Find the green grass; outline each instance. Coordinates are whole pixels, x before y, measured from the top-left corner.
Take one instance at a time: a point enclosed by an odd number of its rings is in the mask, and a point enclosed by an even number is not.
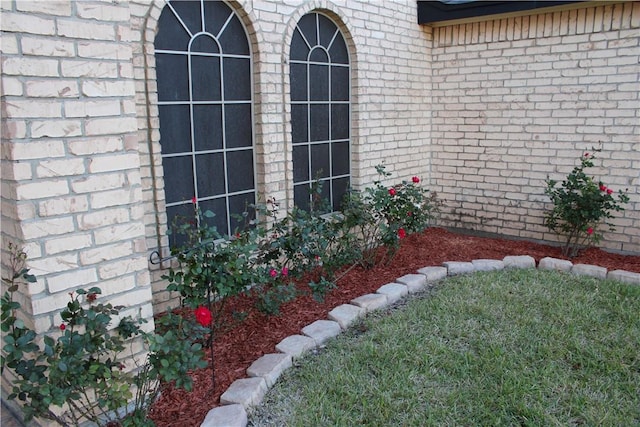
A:
[[[568,426],[573,425],[640,426],[640,287],[546,271],[528,270],[510,270],[449,278],[434,289],[386,312],[372,314],[330,343],[316,355],[308,356],[287,372],[268,394],[262,406],[253,411],[249,425],[308,426],[456,426],[465,425]]]

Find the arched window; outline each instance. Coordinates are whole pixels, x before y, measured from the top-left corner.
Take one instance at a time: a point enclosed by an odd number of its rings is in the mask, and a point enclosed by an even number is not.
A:
[[[322,196],[330,201],[333,210],[339,210],[341,200],[350,183],[350,68],[348,51],[344,38],[335,23],[326,16],[319,13],[309,13],[301,18],[294,32],[291,44],[290,59],[290,70],[294,187],[294,202],[299,208],[308,209],[311,196],[309,190],[314,181],[319,180],[323,183]]]
[[[233,214],[243,212],[247,204],[255,202],[255,185],[253,135],[252,67],[250,49],[245,29],[236,13],[222,1],[169,1],[162,11],[155,40],[155,50],[160,128],[167,217],[170,226],[176,216],[193,216],[193,199],[202,211],[211,210],[216,216],[211,220],[221,234],[232,234],[237,224]]]

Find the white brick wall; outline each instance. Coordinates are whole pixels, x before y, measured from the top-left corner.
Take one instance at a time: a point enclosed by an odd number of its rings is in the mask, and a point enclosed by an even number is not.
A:
[[[133,104],[135,95],[134,81],[131,76],[132,46],[120,36],[131,25],[128,2],[70,2],[3,1],[0,19],[2,30],[2,224],[3,278],[6,274],[6,242],[12,241],[26,248],[30,267],[39,280],[22,293],[21,302],[29,324],[34,325],[38,332],[50,332],[60,321],[58,312],[69,300],[69,292],[80,287],[100,286],[104,293],[104,301],[123,301],[135,311],[140,310],[151,320],[151,294],[144,242],[144,225],[137,205],[141,198],[139,157],[136,144],[127,144],[127,135],[134,135],[137,130],[136,113],[126,106]]]
[[[640,2],[628,2],[591,8],[443,27],[434,30],[433,66],[433,131],[431,135],[433,158],[432,184],[448,202],[443,224],[458,227],[552,241],[556,239],[542,224],[544,206],[548,200],[544,194],[544,181],[547,176],[560,181],[576,165],[579,156],[595,147],[603,149],[593,173],[614,189],[628,189],[631,200],[624,215],[616,215],[617,233],[606,233],[602,247],[640,252],[640,86],[639,79],[640,39],[639,32]]]

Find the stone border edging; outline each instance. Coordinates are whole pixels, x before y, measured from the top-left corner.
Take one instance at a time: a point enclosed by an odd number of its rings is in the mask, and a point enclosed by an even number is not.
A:
[[[312,349],[316,348],[348,328],[360,317],[372,311],[389,306],[409,294],[416,293],[449,276],[478,272],[516,268],[523,269],[536,267],[535,259],[527,255],[521,256],[507,256],[502,260],[480,259],[469,262],[447,261],[441,266],[422,267],[416,274],[408,274],[380,287],[375,293],[363,295],[352,300],[350,304],[344,304],[336,307],[328,313],[329,320],[318,320],[303,328],[300,335],[289,336],[276,345],[277,353],[264,355],[255,361],[247,370],[248,378],[235,380],[220,397],[221,406],[211,409],[202,423],[200,427],[245,427],[248,423],[247,409],[261,403],[266,393],[284,371],[293,366],[293,360],[299,358]],[[538,269],[560,271],[603,279],[609,279],[640,286],[640,274],[623,270],[615,270],[609,271],[603,267],[586,264],[575,264],[567,260],[545,257],[538,264]]]

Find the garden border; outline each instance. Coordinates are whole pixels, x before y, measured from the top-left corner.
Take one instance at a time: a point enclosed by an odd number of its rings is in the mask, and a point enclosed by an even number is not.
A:
[[[534,268],[561,271],[583,276],[614,280],[634,285],[640,285],[640,274],[623,270],[615,270],[609,271],[604,267],[588,264],[574,264],[570,261],[549,257],[542,258],[537,265],[535,259],[527,254],[518,256],[505,256],[503,260],[479,259],[468,262],[448,261],[439,266],[429,266],[418,269],[416,273],[404,275],[393,282],[383,285],[374,293],[367,294],[353,299],[350,304],[343,304],[336,307],[328,313],[328,320],[318,320],[302,328],[301,334],[288,336],[275,346],[278,353],[266,354],[255,361],[247,370],[248,377],[235,380],[220,397],[221,406],[211,409],[202,423],[200,427],[246,427],[248,423],[247,409],[260,404],[268,391],[284,371],[293,366],[293,361],[349,328],[358,318],[372,311],[384,308],[396,302],[407,295],[419,292],[447,277],[478,272],[518,268],[519,269]]]

